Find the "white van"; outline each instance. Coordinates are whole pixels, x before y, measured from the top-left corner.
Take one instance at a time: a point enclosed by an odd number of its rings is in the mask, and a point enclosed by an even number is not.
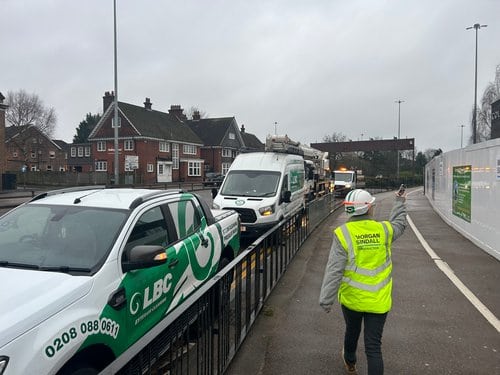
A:
[[[235,210],[240,214],[242,235],[255,235],[263,233],[281,220],[305,208],[305,177],[304,160],[301,155],[273,152],[256,152],[238,155],[232,164],[218,192],[213,201],[213,207],[217,209],[222,208]]]

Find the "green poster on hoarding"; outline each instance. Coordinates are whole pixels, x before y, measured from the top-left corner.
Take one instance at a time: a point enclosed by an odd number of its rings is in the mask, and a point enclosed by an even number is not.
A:
[[[471,165],[466,166],[461,166],[453,167],[452,213],[457,216],[468,222],[471,222]]]

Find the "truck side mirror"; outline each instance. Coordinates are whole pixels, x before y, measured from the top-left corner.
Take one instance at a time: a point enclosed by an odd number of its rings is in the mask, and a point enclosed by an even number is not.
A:
[[[164,264],[166,262],[167,258],[164,246],[154,245],[140,245],[134,247],[130,249],[126,252],[126,260],[122,262],[122,266],[123,272],[127,272],[131,270],[139,269],[148,268]]]
[[[283,193],[282,200],[285,203],[290,203],[291,201],[291,191],[286,191]]]

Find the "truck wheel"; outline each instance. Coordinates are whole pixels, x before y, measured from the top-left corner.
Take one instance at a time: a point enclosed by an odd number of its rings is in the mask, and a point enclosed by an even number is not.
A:
[[[71,362],[64,366],[58,373],[58,375],[97,375],[99,372],[94,367],[86,362],[82,361],[74,361],[76,362]]]

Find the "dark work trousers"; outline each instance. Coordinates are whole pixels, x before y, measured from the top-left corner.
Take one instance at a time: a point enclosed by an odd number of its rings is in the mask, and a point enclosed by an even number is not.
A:
[[[383,330],[387,315],[387,313],[381,314],[361,312],[353,311],[342,305],[342,309],[346,325],[346,329],[344,341],[344,351],[345,359],[351,363],[356,363],[356,350],[363,320],[364,320],[364,338],[365,350],[368,366],[368,375],[382,375],[384,371],[383,359],[381,349],[381,342]]]

